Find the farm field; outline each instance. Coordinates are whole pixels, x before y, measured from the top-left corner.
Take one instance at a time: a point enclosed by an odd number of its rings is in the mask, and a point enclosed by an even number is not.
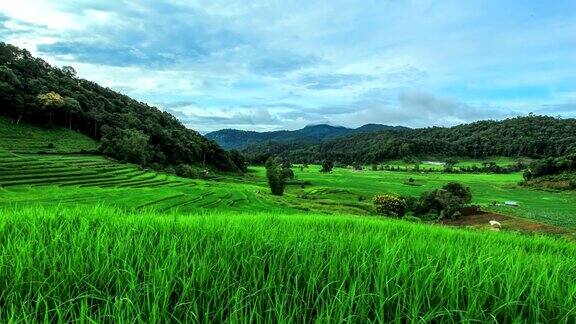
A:
[[[0,308],[0,322],[28,321],[65,322],[80,318],[96,322],[104,320],[151,322],[445,322],[473,321],[573,323],[576,319],[576,246],[558,238],[535,237],[506,233],[459,230],[402,222],[381,218],[317,215],[288,215],[271,212],[235,213],[215,211],[203,215],[174,213],[162,214],[147,212],[129,213],[101,206],[71,208],[37,207],[0,210],[0,283],[3,287],[0,299],[5,307]]]
[[[54,131],[29,128],[21,132],[12,132],[11,141],[0,141],[0,287],[0,322],[65,322],[80,318],[98,322],[105,320],[151,322],[390,322],[516,321],[572,323],[576,318],[576,264],[574,239],[576,198],[572,193],[536,191],[517,186],[522,175],[456,174],[336,169],[331,174],[320,174],[318,166],[294,167],[295,177],[282,198],[270,195],[263,167],[251,167],[245,175],[213,174],[211,179],[186,179],[87,153],[90,141],[65,133],[52,137],[38,135]],[[504,222],[503,232],[462,229],[412,223],[375,216],[370,197],[383,193],[416,195],[451,181],[458,181],[470,185],[476,205],[515,217]],[[563,230],[562,235],[520,235],[517,221],[545,223]],[[486,207],[494,201],[517,200],[519,207]],[[54,142],[51,152],[42,151],[48,147],[45,137]]]
[[[471,187],[474,203],[487,210],[502,214],[516,216],[571,230],[576,230],[576,195],[571,191],[558,192],[540,191],[518,186],[522,177],[520,173],[506,174],[449,174],[436,172],[426,173],[419,172],[355,170],[340,168],[335,168],[332,174],[322,174],[318,165],[301,168],[296,164],[293,169],[297,180],[288,185],[286,194],[282,197],[270,196],[266,180],[264,167],[251,167],[249,172],[243,176],[216,174],[212,180],[186,179],[160,172],[142,169],[134,165],[119,163],[98,155],[81,153],[96,150],[98,144],[81,134],[65,129],[46,129],[28,125],[11,125],[7,119],[0,118],[0,183],[0,206],[37,204],[52,205],[83,205],[104,204],[132,210],[151,209],[162,212],[176,210],[184,212],[196,211],[200,208],[245,211],[282,211],[286,213],[314,212],[337,214],[373,215],[371,199],[376,194],[388,193],[417,196],[422,192],[440,187],[449,181],[459,181]],[[492,202],[517,201],[520,207],[492,207]],[[514,163],[514,159],[504,158],[492,158],[500,165]],[[462,164],[480,163],[479,160],[460,160]],[[49,145],[54,148],[52,152],[44,152]],[[414,179],[413,183],[406,183],[409,178]]]
[[[458,181],[471,187],[473,198],[473,203],[479,205],[484,209],[500,213],[518,216],[558,226],[576,229],[576,194],[570,191],[556,192],[536,190],[517,185],[522,179],[521,173],[503,174],[454,174],[386,171],[372,171],[368,170],[358,171],[348,169],[336,168],[332,174],[323,174],[319,172],[320,167],[312,166],[301,171],[297,166],[293,168],[297,179],[309,181],[314,185],[307,189],[302,189],[297,186],[291,186],[288,191],[293,194],[311,199],[318,199],[336,203],[344,201],[351,202],[358,201],[358,197],[365,197],[364,203],[370,205],[370,199],[374,194],[386,193],[416,196],[425,191],[437,188],[451,181]],[[492,207],[492,202],[504,203],[506,201],[518,201],[519,207]],[[264,168],[256,168],[262,178],[265,172]],[[406,183],[409,178],[415,179],[413,184]]]
[[[214,180],[186,179],[167,174],[144,170],[132,165],[118,163],[100,156],[68,154],[64,155],[14,154],[0,150],[0,206],[37,203],[52,205],[81,205],[106,204],[129,209],[154,209],[158,211],[180,210],[185,212],[194,211],[200,208],[227,209],[249,211],[283,210],[290,213],[314,211],[335,214],[369,215],[373,213],[371,199],[375,194],[388,193],[417,196],[424,191],[440,187],[450,181],[459,181],[471,187],[475,203],[492,212],[523,217],[540,222],[573,230],[576,226],[576,195],[570,192],[553,192],[539,191],[517,186],[522,177],[519,173],[506,175],[423,173],[384,171],[357,171],[336,168],[332,174],[321,174],[317,165],[301,170],[295,166],[296,184],[289,185],[286,194],[282,197],[269,196],[264,167],[253,167],[246,176],[218,176]],[[508,200],[517,201],[520,207],[491,207],[492,201],[503,202]],[[413,178],[415,183],[407,184],[407,178]]]
[[[0,324],[41,323],[136,323],[324,324],[431,323],[576,324],[576,55],[576,1],[193,1],[171,0],[149,1],[0,0],[0,257]]]

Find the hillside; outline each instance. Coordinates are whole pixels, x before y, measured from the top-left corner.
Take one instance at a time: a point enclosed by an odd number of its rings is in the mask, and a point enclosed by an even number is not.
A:
[[[540,158],[561,156],[576,152],[576,119],[562,119],[544,116],[536,116],[532,116],[512,118],[500,121],[481,121],[447,128],[436,127],[408,130],[400,132],[394,131],[383,131],[350,135],[322,142],[308,143],[292,141],[288,142],[267,142],[247,147],[244,151],[253,161],[260,162],[270,155],[279,156],[294,162],[319,163],[327,159],[346,164],[378,162],[409,157],[426,157],[435,156],[440,158],[453,157],[462,157],[479,158],[495,156]]]
[[[196,131],[188,129],[172,115],[87,80],[77,78],[74,69],[70,67],[57,68],[51,66],[41,59],[35,58],[27,51],[5,43],[0,43],[0,114],[12,119],[11,123],[18,124],[25,122],[48,128],[64,127],[84,134],[99,142],[99,152],[123,161],[160,168],[170,165],[200,165],[220,170],[235,171],[243,168],[242,162],[225,151],[214,142],[206,139]]]
[[[252,145],[270,141],[289,142],[312,143],[347,135],[364,133],[385,130],[407,130],[408,128],[400,126],[391,126],[376,124],[367,124],[355,129],[338,126],[334,126],[323,124],[318,125],[310,125],[298,130],[290,131],[285,130],[281,131],[261,132],[226,129],[208,133],[204,136],[213,140],[226,149],[242,149]]]
[[[78,132],[63,128],[53,128],[49,129],[20,122],[17,126],[8,118],[0,116],[0,149],[6,150],[16,154],[23,153],[61,153],[61,154],[97,152],[99,143],[89,137]]]

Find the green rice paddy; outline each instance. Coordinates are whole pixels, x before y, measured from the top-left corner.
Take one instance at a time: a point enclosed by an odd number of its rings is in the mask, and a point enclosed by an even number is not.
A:
[[[550,224],[570,230],[576,229],[576,193],[529,190],[517,185],[522,175],[456,174],[335,169],[332,174],[321,174],[318,167],[294,168],[296,177],[282,198],[270,195],[262,167],[254,167],[244,176],[220,175],[211,180],[185,179],[86,153],[95,150],[95,142],[68,130],[46,130],[3,122],[0,129],[0,322],[301,322],[510,322],[576,322],[576,245],[567,238],[535,235],[447,228],[438,225],[416,224],[374,216],[370,199],[380,193],[416,195],[455,180],[471,186],[475,203],[496,212]],[[488,207],[493,201],[502,202],[517,201],[520,207]]]
[[[128,213],[104,207],[48,208],[32,207],[0,210],[0,322],[66,322],[81,319],[87,322],[300,322],[356,322],[530,322],[573,323],[576,319],[576,246],[561,239],[525,236],[506,233],[457,230],[385,219],[311,214],[305,215],[286,215],[270,212],[236,213],[215,211],[199,214],[157,214],[148,212]]]

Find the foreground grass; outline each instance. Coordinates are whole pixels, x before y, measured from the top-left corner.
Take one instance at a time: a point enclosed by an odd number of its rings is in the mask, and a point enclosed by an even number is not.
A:
[[[484,321],[575,322],[576,316],[576,245],[559,239],[531,237],[502,233],[455,230],[374,218],[336,216],[259,214],[243,215],[215,212],[189,216],[177,214],[159,216],[150,213],[128,214],[104,207],[70,209],[44,208],[0,209],[0,322],[21,321],[67,321],[74,320],[164,322],[168,321],[217,322],[296,322],[445,321],[480,320]]]

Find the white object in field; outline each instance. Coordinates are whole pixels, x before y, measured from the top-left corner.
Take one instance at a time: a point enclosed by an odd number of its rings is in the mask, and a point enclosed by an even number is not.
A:
[[[493,220],[489,221],[489,222],[492,227],[499,227],[497,228],[501,227],[501,223],[495,220]]]
[[[424,161],[424,164],[433,165],[445,165],[445,162],[429,161]]]
[[[518,203],[514,201],[506,201],[505,204],[507,206],[518,207]]]

